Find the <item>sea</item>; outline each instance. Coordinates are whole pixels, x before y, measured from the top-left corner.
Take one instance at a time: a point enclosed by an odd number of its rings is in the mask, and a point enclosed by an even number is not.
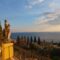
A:
[[[54,41],[52,42],[60,42],[60,32],[13,32],[15,33],[11,33],[11,38],[14,40],[16,40],[18,35],[19,36],[21,37],[21,36],[25,37],[23,36],[28,37],[30,38],[32,35],[33,38],[33,40],[35,35],[37,40],[39,36],[42,42],[44,40],[48,42]]]

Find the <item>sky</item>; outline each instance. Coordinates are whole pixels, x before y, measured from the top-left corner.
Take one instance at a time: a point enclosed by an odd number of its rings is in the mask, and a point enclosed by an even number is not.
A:
[[[7,19],[11,26],[11,31],[14,32],[60,32],[60,0],[0,0],[0,20],[3,27],[4,25],[4,20]]]

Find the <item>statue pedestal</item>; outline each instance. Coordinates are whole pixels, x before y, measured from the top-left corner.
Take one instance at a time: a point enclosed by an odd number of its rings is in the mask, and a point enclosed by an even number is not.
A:
[[[3,43],[2,46],[2,60],[11,60],[12,59],[14,55],[13,54],[13,43]]]

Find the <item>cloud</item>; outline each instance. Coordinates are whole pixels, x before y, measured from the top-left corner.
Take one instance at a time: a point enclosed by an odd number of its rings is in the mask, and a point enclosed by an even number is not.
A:
[[[57,11],[49,13],[45,13],[43,14],[34,21],[34,23],[36,27],[34,28],[39,29],[36,31],[45,32],[60,32],[60,10],[57,10]]]
[[[33,7],[30,5],[27,6],[26,4],[25,8],[27,8],[31,9]]]
[[[52,1],[49,5],[50,8],[54,10],[59,9],[60,9],[60,0],[52,0]]]
[[[36,5],[40,4],[44,1],[46,0],[27,0],[27,5],[24,7],[29,8],[31,8]]]
[[[35,20],[34,20],[32,25],[28,26],[25,26],[20,28],[14,29],[15,33],[16,31],[21,32],[60,32],[60,10],[56,10],[55,12],[48,12],[43,14]],[[18,29],[18,30],[17,31],[17,29]]]
[[[52,25],[48,27],[43,29],[42,32],[60,32],[60,25],[53,25],[52,27]]]
[[[59,24],[60,24],[60,19],[59,21],[60,17],[60,11],[58,12],[50,13],[46,14],[46,13],[41,16],[40,17],[36,19],[34,23],[40,25],[42,25],[45,24],[43,25],[48,24],[52,25]]]
[[[31,0],[33,1],[29,4],[35,5],[43,2],[45,0]]]

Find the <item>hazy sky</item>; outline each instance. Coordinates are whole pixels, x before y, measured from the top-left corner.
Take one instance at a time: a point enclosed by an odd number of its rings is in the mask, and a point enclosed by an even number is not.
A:
[[[11,25],[11,31],[16,32],[60,32],[60,0],[0,0],[0,19],[2,23],[3,26],[4,19],[7,19]]]

